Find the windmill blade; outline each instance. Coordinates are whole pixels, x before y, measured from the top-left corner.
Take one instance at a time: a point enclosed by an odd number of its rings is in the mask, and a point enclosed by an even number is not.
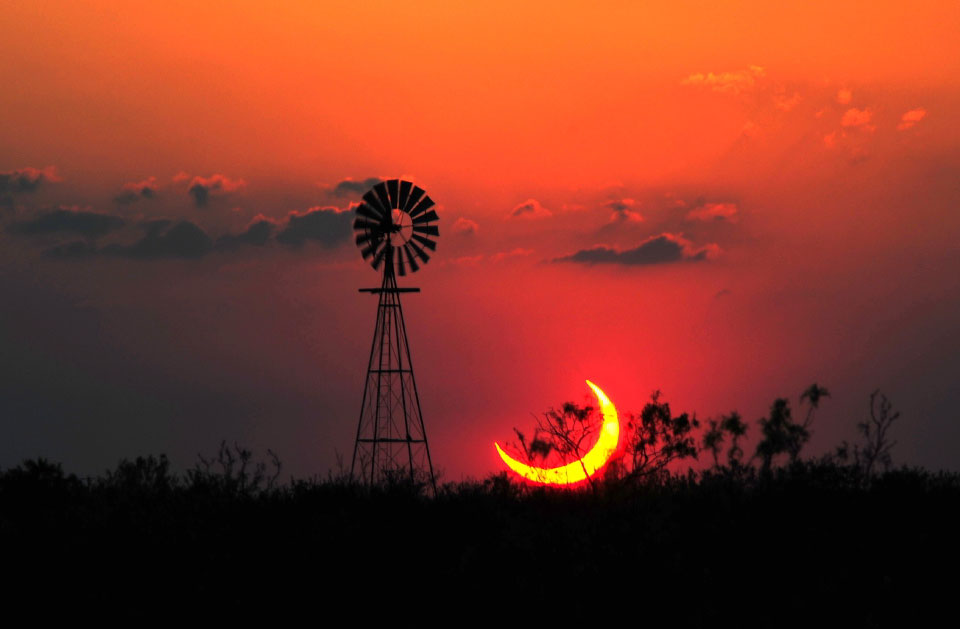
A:
[[[403,252],[406,254],[408,262],[412,272],[415,272],[419,270],[419,265],[418,265],[410,248],[411,243],[406,243],[403,247]]]
[[[410,181],[395,178],[378,182],[362,196],[362,201],[357,207],[353,222],[354,238],[364,260],[370,262],[374,269],[384,273],[402,276],[416,272],[427,262],[436,250],[437,244],[439,215],[435,203],[424,190]],[[410,222],[403,227],[394,224],[393,213],[399,210],[410,216]],[[404,243],[394,245],[391,240],[395,232],[411,239]]]
[[[379,219],[383,219],[387,218],[389,214],[385,206],[383,206],[374,191],[373,189],[363,195],[363,200],[372,208],[380,213]]]
[[[413,185],[412,182],[406,181],[401,181],[399,191],[399,202],[398,207],[402,209],[405,208],[411,189]]]
[[[364,232],[357,235],[355,239],[355,243],[359,246],[363,245],[368,242],[372,240],[374,241],[374,247],[379,242],[381,238],[381,234],[376,233],[372,232]]]
[[[439,236],[439,231],[437,226],[433,225],[414,225],[412,229],[414,232],[436,236]]]
[[[429,196],[425,196],[421,201],[415,208],[410,211],[410,216],[415,217],[418,215],[434,206],[435,204]]]
[[[411,236],[416,240],[432,251],[436,250],[436,243],[429,239],[419,235],[415,233]]]
[[[374,186],[373,190],[376,194],[382,205],[386,210],[384,216],[389,219],[391,212],[391,208],[390,201],[385,181]]]
[[[419,224],[437,220],[440,218],[435,211],[432,210],[424,214],[418,216],[412,220],[413,224]]]
[[[391,248],[389,247],[383,247],[377,254],[375,258],[372,263],[373,269],[378,270],[380,265],[384,260],[386,252]]]
[[[377,249],[381,242],[380,240],[375,240],[366,247],[361,250],[361,254],[364,259],[371,257]]]
[[[395,179],[386,181],[390,204],[390,208],[399,208],[398,191],[399,180]]]
[[[410,210],[415,207],[418,201],[422,198],[425,193],[425,191],[417,186],[414,186],[412,192],[408,198],[406,203],[403,208],[404,211],[409,213]]]
[[[375,221],[381,221],[384,219],[384,215],[379,211],[366,204],[361,204],[357,207],[356,212],[359,216],[363,216],[371,219]]]
[[[364,230],[378,232],[383,232],[384,230],[382,222],[370,222],[369,220],[359,217],[353,223],[354,230]]]
[[[417,255],[425,264],[429,259],[429,255],[414,242],[412,240],[405,244],[412,248]]]

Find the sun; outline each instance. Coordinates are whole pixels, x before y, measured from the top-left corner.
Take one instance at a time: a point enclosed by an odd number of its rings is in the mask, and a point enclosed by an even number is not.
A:
[[[495,442],[495,448],[508,467],[524,479],[535,483],[549,485],[570,485],[582,482],[593,476],[607,464],[616,451],[618,445],[620,429],[616,408],[602,390],[588,379],[587,384],[593,391],[597,398],[603,419],[597,442],[585,455],[577,460],[561,466],[550,468],[545,468],[528,465],[511,457]]]

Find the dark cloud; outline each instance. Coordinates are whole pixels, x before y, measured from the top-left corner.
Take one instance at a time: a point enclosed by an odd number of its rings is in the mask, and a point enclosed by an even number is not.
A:
[[[259,214],[244,231],[236,234],[227,234],[215,240],[202,228],[190,221],[185,220],[177,222],[163,218],[142,221],[137,225],[145,231],[142,237],[131,244],[112,243],[99,248],[92,240],[124,225],[124,221],[120,217],[90,212],[59,209],[31,220],[12,224],[7,228],[11,233],[26,234],[78,234],[86,239],[61,243],[44,251],[45,255],[58,258],[113,257],[141,259],[199,258],[215,251],[232,251],[247,246],[267,246],[279,228],[277,221]],[[310,241],[315,241],[326,247],[333,247],[349,241],[352,229],[353,212],[332,207],[316,207],[302,212],[291,212],[275,240],[283,244],[298,246]]]
[[[233,180],[221,174],[215,174],[208,177],[195,177],[191,180],[188,191],[194,202],[197,207],[203,207],[207,206],[213,197],[226,195],[246,187],[246,182],[242,179]]]
[[[678,236],[666,233],[649,238],[633,249],[619,250],[601,245],[596,247],[579,251],[569,256],[558,258],[553,262],[572,262],[591,265],[596,264],[615,264],[629,266],[649,265],[688,261],[704,261],[713,253],[718,251],[717,245],[709,245],[695,251],[689,242]]]
[[[133,182],[125,184],[122,188],[121,193],[114,198],[115,202],[126,205],[133,203],[142,199],[152,199],[156,198],[158,191],[158,185],[155,177],[151,177],[139,182]]]
[[[226,250],[230,250],[244,245],[263,246],[269,241],[276,227],[276,222],[265,217],[259,216],[252,222],[244,232],[234,235],[226,235],[217,240],[216,249]]]
[[[140,223],[146,234],[131,245],[113,244],[98,248],[94,243],[80,240],[60,244],[46,250],[45,255],[57,258],[85,258],[94,256],[142,259],[200,258],[214,251],[231,251],[245,245],[263,246],[268,243],[276,227],[276,222],[264,217],[257,217],[246,230],[237,235],[230,234],[220,237],[216,242],[200,227],[189,221],[174,222],[168,219],[156,219]]]
[[[181,221],[169,227],[158,221],[152,221],[146,235],[132,245],[111,244],[94,252],[103,255],[139,259],[196,258],[204,256],[213,249],[213,241],[203,229],[189,221]]]
[[[44,251],[44,255],[56,258],[83,258],[92,256],[98,253],[98,250],[94,244],[88,241],[79,240],[69,242],[57,245]]]
[[[362,180],[356,181],[348,178],[337,183],[332,189],[331,194],[338,197],[359,195],[364,193],[371,188],[382,181],[379,177],[372,177]]]
[[[623,199],[610,201],[603,206],[611,212],[608,222],[612,224],[633,223],[638,223],[643,221],[642,215],[633,209],[636,203],[633,199],[625,198]]]
[[[307,241],[316,241],[326,247],[333,247],[348,241],[351,235],[351,227],[354,216],[353,211],[339,209],[334,207],[313,207],[304,212],[290,212],[286,226],[275,238],[279,242],[290,245],[301,245]]]
[[[35,192],[44,181],[56,182],[61,180],[56,173],[56,168],[51,165],[43,169],[28,167],[4,172],[0,172],[0,194],[13,194],[25,192]]]
[[[7,228],[7,232],[24,235],[42,235],[64,233],[76,234],[90,238],[98,238],[125,225],[124,220],[117,216],[89,211],[61,207],[54,210],[43,213],[31,219],[12,223]]]
[[[470,236],[476,235],[480,228],[475,221],[460,216],[454,223],[452,229],[454,233]]]
[[[738,206],[734,203],[706,203],[691,210],[686,216],[686,221],[724,222],[731,223],[738,223]]]
[[[57,182],[62,180],[57,176],[55,167],[49,166],[43,169],[28,167],[0,172],[0,208],[12,208],[14,204],[14,196],[18,194],[36,192],[43,182]]]
[[[514,207],[510,213],[510,217],[515,218],[523,218],[527,219],[546,218],[552,216],[552,212],[546,208],[538,201],[534,199],[528,199],[528,200]]]

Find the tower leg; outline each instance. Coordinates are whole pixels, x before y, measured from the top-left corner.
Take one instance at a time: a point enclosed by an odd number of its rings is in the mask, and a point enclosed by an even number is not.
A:
[[[351,469],[351,477],[371,485],[395,481],[405,478],[412,482],[425,482],[436,493],[435,478],[415,381],[411,357],[398,289],[392,267],[387,264],[380,290],[365,289],[379,294],[378,312],[368,365]]]

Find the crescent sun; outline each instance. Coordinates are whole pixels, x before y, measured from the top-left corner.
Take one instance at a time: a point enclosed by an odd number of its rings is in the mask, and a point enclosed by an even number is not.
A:
[[[619,439],[619,421],[615,406],[598,386],[587,379],[587,384],[593,391],[597,398],[603,419],[599,437],[595,445],[581,458],[565,465],[551,468],[544,468],[527,465],[511,457],[502,450],[498,443],[494,444],[501,458],[512,470],[522,477],[535,483],[565,485],[578,483],[592,476],[606,464],[616,451]]]

